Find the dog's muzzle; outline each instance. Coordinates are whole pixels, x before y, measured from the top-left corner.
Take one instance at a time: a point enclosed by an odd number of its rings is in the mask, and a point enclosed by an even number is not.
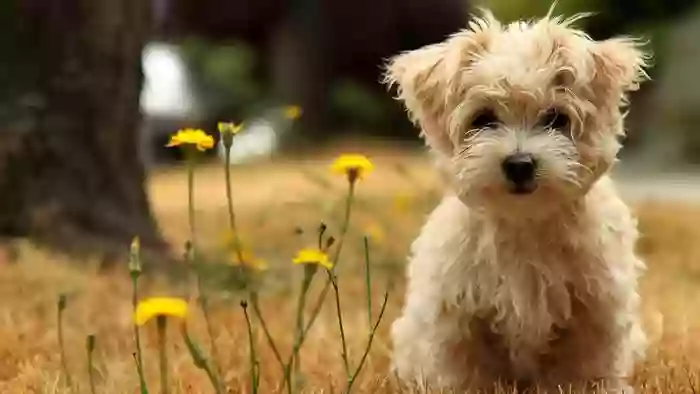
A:
[[[513,194],[528,194],[533,192],[537,187],[535,180],[537,165],[535,158],[531,154],[523,153],[516,153],[506,157],[502,163],[502,170],[509,184],[510,190]]]

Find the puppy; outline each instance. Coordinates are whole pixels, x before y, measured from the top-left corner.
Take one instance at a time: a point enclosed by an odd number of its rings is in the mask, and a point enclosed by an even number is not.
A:
[[[627,94],[644,82],[649,58],[637,40],[622,37],[597,42],[572,26],[582,15],[564,19],[550,15],[540,20],[502,25],[488,12],[471,20],[467,28],[442,42],[398,55],[387,64],[386,83],[397,88],[397,99],[402,101],[436,157],[437,166],[450,185],[449,192],[430,216],[412,247],[404,309],[392,326],[393,368],[399,379],[440,389],[491,390],[501,381],[551,392],[600,385],[608,390],[632,392],[627,382],[635,362],[643,356],[647,340],[640,325],[638,279],[645,266],[635,254],[636,222],[607,175],[620,148],[618,138],[624,134],[622,109],[628,104]]]

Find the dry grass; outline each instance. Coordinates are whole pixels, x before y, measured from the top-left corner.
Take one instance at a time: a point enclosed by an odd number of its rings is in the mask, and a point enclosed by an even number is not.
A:
[[[69,295],[65,320],[66,346],[69,368],[81,392],[88,392],[85,339],[89,333],[97,334],[97,393],[136,393],[138,384],[132,357],[130,284],[126,270],[101,275],[88,261],[75,264],[20,243],[18,260],[0,259],[0,290],[3,306],[0,321],[0,393],[67,393],[61,374],[56,324],[56,298],[62,291]],[[388,284],[395,281],[385,320],[355,392],[387,393],[400,391],[391,377],[387,377],[389,346],[387,328],[399,311],[402,300],[403,262],[407,247],[436,198],[439,185],[423,158],[395,156],[374,159],[379,170],[362,184],[340,276],[340,284],[352,362],[358,361],[368,331],[363,290],[360,238],[365,231],[373,235],[374,305],[378,305]],[[638,248],[648,261],[649,270],[642,283],[647,327],[653,343],[648,361],[634,378],[639,393],[694,393],[699,389],[700,319],[696,312],[700,294],[700,228],[700,205],[635,203],[644,236]],[[236,206],[245,237],[271,267],[262,304],[271,328],[285,354],[292,341],[293,299],[292,293],[299,281],[299,270],[288,263],[297,248],[313,244],[318,223],[323,219],[336,232],[344,194],[344,183],[325,175],[326,160],[269,164],[234,171]],[[224,380],[231,392],[248,392],[247,336],[236,293],[225,291],[227,277],[220,274],[206,282],[213,296],[215,338]],[[301,354],[307,392],[341,392],[343,380],[335,313],[328,303]],[[172,170],[155,174],[151,182],[152,202],[166,236],[176,244],[182,243],[187,235],[184,173]],[[202,243],[212,250],[226,227],[223,181],[218,167],[201,169],[197,177],[198,221]],[[173,329],[170,353],[172,393],[211,393],[206,376],[193,366],[185,349]],[[258,329],[257,343],[262,352],[263,381],[260,393],[272,393],[281,375]],[[154,325],[145,328],[146,366],[152,392],[157,388],[157,362]],[[150,277],[142,292],[147,295],[181,293],[187,289]],[[188,323],[201,346],[208,344],[202,316],[195,309]],[[408,209],[394,204],[396,195],[408,196]],[[400,175],[397,165],[407,168],[410,176]],[[294,234],[297,226],[306,231],[302,235]]]

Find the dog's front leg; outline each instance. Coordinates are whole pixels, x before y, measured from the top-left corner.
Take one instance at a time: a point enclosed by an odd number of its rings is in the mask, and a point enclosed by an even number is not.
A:
[[[574,319],[568,328],[562,332],[561,337],[552,344],[551,354],[547,356],[545,368],[547,372],[546,380],[551,387],[560,386],[566,391],[570,385],[576,388],[585,385],[591,390],[602,393],[630,394],[634,392],[627,380],[632,371],[634,357],[644,343],[644,335],[634,312],[613,306],[605,301],[586,305],[576,304]],[[555,390],[550,392],[559,393]]]
[[[453,355],[461,340],[460,334],[455,327],[451,327],[441,315],[439,308],[428,304],[425,299],[419,299],[410,293],[402,314],[392,325],[391,332],[393,345],[392,364],[393,371],[401,381],[412,386],[417,386],[423,388],[437,388],[436,386],[447,388],[461,385],[460,377],[457,372],[459,368],[454,363]]]
[[[476,328],[480,328],[479,320],[442,306],[427,307],[425,298],[413,297],[409,296],[403,314],[392,326],[393,352],[393,370],[403,382],[423,388],[455,390],[492,390],[501,380],[502,364],[507,358],[499,357],[499,353],[493,345],[492,338]]]

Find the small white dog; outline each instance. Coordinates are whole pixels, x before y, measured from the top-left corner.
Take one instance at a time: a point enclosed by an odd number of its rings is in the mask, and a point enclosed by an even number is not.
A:
[[[608,390],[631,392],[628,382],[634,363],[642,357],[647,343],[640,322],[637,280],[645,264],[635,255],[636,223],[607,176],[620,147],[618,137],[624,134],[622,109],[627,103],[627,94],[646,78],[647,57],[636,40],[624,38],[595,41],[571,26],[581,15],[565,20],[551,15],[540,20],[502,25],[488,11],[444,42],[404,53],[389,60],[386,82],[395,86],[413,121],[418,124],[452,190],[432,213],[412,249],[404,311],[392,327],[393,368],[402,380],[436,388],[491,390],[500,382],[558,392],[558,388],[603,386]]]

